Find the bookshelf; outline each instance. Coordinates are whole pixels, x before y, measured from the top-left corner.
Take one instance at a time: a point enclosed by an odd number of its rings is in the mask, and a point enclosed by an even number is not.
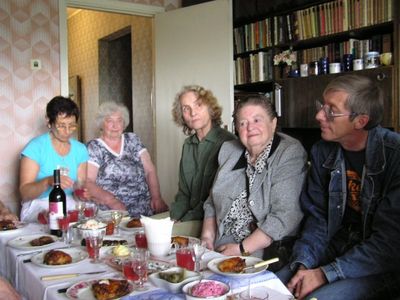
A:
[[[310,0],[278,1],[234,0],[234,30],[235,90],[241,98],[246,92],[270,93],[273,97],[275,87],[280,86],[281,102],[275,104],[280,107],[279,123],[283,132],[287,131],[301,140],[309,138],[319,138],[318,125],[314,119],[315,114],[314,103],[316,99],[320,99],[324,88],[330,80],[345,73],[289,78],[280,78],[273,63],[274,54],[290,49],[297,54],[297,66],[317,61],[322,57],[328,57],[329,62],[342,62],[343,55],[350,53],[356,58],[362,58],[368,51],[389,52],[393,54],[392,65],[350,72],[367,76],[376,81],[384,89],[384,103],[385,113],[383,126],[399,131],[399,107],[398,103],[399,85],[399,12],[400,6],[397,0],[336,0],[314,1]]]

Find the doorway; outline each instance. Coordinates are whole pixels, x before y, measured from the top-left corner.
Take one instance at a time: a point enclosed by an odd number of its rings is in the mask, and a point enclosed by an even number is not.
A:
[[[130,117],[130,122],[125,130],[128,132],[133,132],[133,125],[132,100],[132,61],[131,34],[130,27],[127,27],[99,40],[99,67],[99,104],[109,101],[114,101],[124,104],[128,109]]]

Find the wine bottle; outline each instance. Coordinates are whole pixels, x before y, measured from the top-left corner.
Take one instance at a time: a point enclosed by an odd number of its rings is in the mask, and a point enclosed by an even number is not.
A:
[[[62,237],[62,231],[59,226],[58,221],[58,217],[62,217],[67,215],[66,198],[65,193],[61,187],[60,180],[60,170],[56,169],[53,174],[54,178],[54,185],[49,195],[49,223],[50,233],[57,236]]]

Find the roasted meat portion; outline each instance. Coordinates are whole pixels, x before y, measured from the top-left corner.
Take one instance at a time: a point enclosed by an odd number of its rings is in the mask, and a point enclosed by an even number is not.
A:
[[[43,263],[49,265],[61,265],[68,264],[72,263],[72,258],[69,254],[59,250],[51,250],[44,255]]]
[[[134,218],[132,219],[127,223],[126,227],[131,228],[136,228],[141,227],[143,226],[139,218]]]
[[[30,241],[31,246],[41,246],[49,244],[54,242],[53,238],[49,236],[41,236],[40,238],[34,239]]]
[[[184,247],[188,246],[189,242],[189,238],[180,236],[175,236],[171,238],[171,243],[174,244],[178,245],[179,246]]]
[[[108,300],[115,299],[121,297],[130,293],[129,284],[126,280],[108,279],[104,280],[101,280],[93,284],[92,283],[92,288],[93,294],[97,300]]]
[[[0,231],[4,231],[16,229],[16,226],[13,221],[9,220],[4,220],[0,221]]]
[[[241,273],[246,266],[246,260],[240,257],[232,257],[227,259],[226,259],[218,263],[217,267],[221,272],[230,273]]]

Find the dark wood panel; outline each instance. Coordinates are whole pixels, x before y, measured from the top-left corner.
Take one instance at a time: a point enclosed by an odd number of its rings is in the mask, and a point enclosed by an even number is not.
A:
[[[318,124],[315,119],[315,101],[319,99],[322,100],[322,94],[326,86],[335,77],[344,75],[343,72],[338,74],[332,74],[306,77],[302,78],[291,78],[279,81],[282,86],[282,116],[280,119],[280,126],[286,128],[318,128]],[[384,113],[383,126],[392,128],[396,128],[395,119],[395,112],[392,98],[394,85],[393,70],[393,66],[388,66],[372,69],[356,71],[351,73],[367,76],[374,80],[382,89],[384,93]]]

